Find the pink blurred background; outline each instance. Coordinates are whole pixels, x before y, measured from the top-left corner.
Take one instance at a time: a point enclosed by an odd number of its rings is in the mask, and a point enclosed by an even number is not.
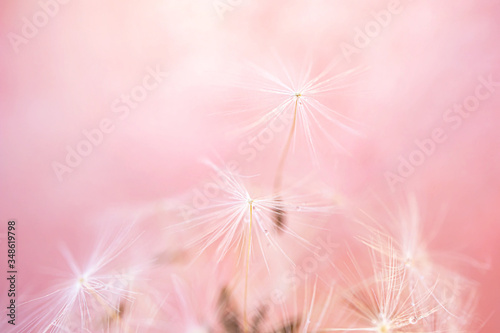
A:
[[[53,266],[64,267],[57,244],[68,243],[75,252],[83,251],[97,229],[93,218],[113,206],[137,205],[188,192],[211,174],[200,162],[204,157],[238,161],[248,173],[266,175],[285,139],[278,138],[248,162],[237,150],[243,138],[235,139],[227,134],[246,119],[235,116],[226,117],[222,113],[234,110],[239,91],[228,78],[233,70],[240,70],[250,61],[272,70],[274,53],[290,65],[301,67],[307,54],[321,67],[339,58],[339,69],[360,66],[367,69],[357,83],[355,92],[338,103],[350,116],[362,124],[363,137],[355,137],[341,132],[337,135],[351,155],[338,154],[321,141],[317,142],[321,167],[317,171],[324,182],[340,190],[355,205],[364,205],[376,195],[388,200],[410,191],[416,192],[426,211],[435,212],[447,207],[444,225],[437,240],[441,248],[456,250],[491,266],[486,272],[472,270],[473,278],[480,283],[479,317],[489,320],[480,332],[497,332],[500,320],[496,313],[500,299],[500,149],[500,86],[454,129],[444,118],[447,110],[474,93],[480,76],[500,82],[500,2],[492,0],[466,1],[400,0],[398,13],[366,45],[347,57],[342,52],[341,43],[355,45],[356,32],[374,19],[373,14],[389,8],[391,1],[217,1],[213,0],[73,1],[59,5],[57,11],[33,36],[13,45],[11,32],[22,39],[23,18],[32,19],[49,0],[16,2],[9,0],[1,3],[0,44],[0,221],[18,220],[19,291],[29,297],[45,286],[43,275]],[[447,138],[393,193],[384,174],[397,170],[400,156],[407,157],[416,147],[414,141],[429,138],[434,128],[443,128]],[[64,163],[68,146],[75,148],[85,136],[81,132],[96,129],[105,117],[114,126],[71,173],[64,173],[59,181],[52,162]],[[169,73],[127,116],[113,111],[113,102],[141,83],[151,67]],[[287,166],[290,174],[301,175],[301,169],[311,167],[306,157],[301,164]],[[5,301],[5,279],[0,279],[0,303]]]

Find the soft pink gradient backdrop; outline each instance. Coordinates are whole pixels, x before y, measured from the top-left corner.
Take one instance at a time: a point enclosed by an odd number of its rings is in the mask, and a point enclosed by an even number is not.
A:
[[[228,72],[248,61],[266,65],[276,52],[287,64],[300,66],[308,53],[320,67],[335,58],[341,58],[342,67],[364,66],[368,69],[358,83],[356,92],[342,104],[351,116],[363,124],[364,137],[353,137],[341,131],[338,135],[352,156],[338,155],[325,143],[319,142],[321,179],[343,192],[352,205],[364,205],[374,194],[388,201],[406,191],[415,191],[428,211],[439,211],[445,203],[449,209],[437,243],[482,261],[490,261],[491,269],[485,273],[473,273],[480,286],[480,317],[485,318],[499,309],[500,244],[500,89],[456,130],[447,129],[448,138],[394,194],[390,192],[383,173],[396,169],[399,155],[407,156],[415,147],[412,141],[429,136],[433,127],[446,126],[442,119],[446,110],[472,93],[480,75],[500,81],[500,2],[492,0],[401,1],[404,10],[348,64],[342,57],[339,43],[353,41],[356,27],[362,27],[372,19],[369,12],[386,8],[389,1],[245,1],[219,19],[211,1],[71,1],[61,7],[57,15],[16,53],[6,37],[9,32],[20,33],[23,16],[31,17],[40,8],[36,0],[18,2],[8,0],[0,4],[0,174],[0,217],[3,236],[6,220],[14,218],[18,220],[19,290],[27,299],[46,286],[43,274],[52,267],[64,267],[58,248],[59,243],[70,244],[73,250],[84,252],[95,230],[94,217],[111,206],[140,204],[184,193],[208,177],[209,171],[200,162],[201,158],[219,156],[224,160],[246,161],[236,150],[241,140],[226,135],[236,124],[219,114],[235,110],[232,100],[239,92],[226,80]],[[64,162],[67,144],[73,147],[84,138],[81,131],[97,127],[103,117],[112,118],[116,129],[60,183],[50,165],[54,161]],[[142,81],[148,67],[158,65],[170,74],[127,118],[120,120],[111,110],[111,102]],[[278,138],[243,168],[249,174],[271,175],[284,138]],[[302,165],[289,163],[287,171],[298,178],[310,164],[305,157]],[[494,313],[481,332],[496,332],[500,324],[500,318]],[[5,301],[5,279],[0,279],[0,303]],[[1,268],[6,260],[2,254]]]

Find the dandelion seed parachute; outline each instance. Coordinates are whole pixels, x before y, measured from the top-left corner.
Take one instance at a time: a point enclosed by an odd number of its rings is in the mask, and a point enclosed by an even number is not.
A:
[[[139,237],[130,235],[131,226],[117,230],[104,232],[102,237],[91,254],[87,264],[83,265],[75,260],[67,248],[61,250],[66,260],[70,270],[62,273],[61,282],[55,283],[53,288],[43,295],[20,304],[20,308],[28,314],[20,323],[18,332],[31,332],[34,328],[41,332],[93,331],[102,332],[110,330],[119,331],[125,328],[127,324],[124,318],[137,295],[135,288],[147,263],[142,262],[130,262],[130,256],[126,254],[136,242]]]

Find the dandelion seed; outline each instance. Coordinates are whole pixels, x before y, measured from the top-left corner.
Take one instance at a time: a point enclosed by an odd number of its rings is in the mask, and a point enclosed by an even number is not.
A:
[[[132,284],[136,279],[141,270],[140,266],[134,267],[126,267],[119,269],[115,267],[118,257],[133,244],[135,240],[128,237],[128,228],[112,235],[116,238],[110,242],[105,236],[93,253],[86,270],[81,270],[79,266],[69,251],[64,249],[63,253],[71,269],[71,278],[67,279],[53,291],[45,295],[21,304],[20,307],[35,306],[20,329],[21,333],[35,328],[42,332],[62,332],[70,329],[74,326],[83,330],[95,331],[101,328],[114,326],[118,327],[122,324],[121,319],[126,308],[125,303],[132,303],[136,295],[132,288]]]
[[[212,246],[216,246],[216,255],[220,263],[231,250],[238,252],[237,262],[244,261],[244,271],[245,280],[243,314],[244,331],[248,331],[248,322],[246,305],[250,264],[255,245],[259,250],[269,271],[266,255],[265,244],[275,249],[292,263],[294,263],[280,246],[274,233],[268,231],[277,228],[283,233],[293,237],[304,247],[311,250],[314,246],[292,230],[281,225],[276,226],[275,214],[277,210],[293,212],[297,210],[297,203],[288,203],[282,198],[274,195],[266,197],[252,196],[240,177],[210,164],[223,180],[220,197],[214,199],[213,204],[205,209],[200,210],[200,215],[195,218],[183,222],[173,227],[184,231],[194,228],[204,228],[204,233],[194,239],[187,247],[199,247],[198,256]],[[328,212],[332,207],[307,205],[302,207],[303,213],[314,212]]]
[[[435,236],[442,219],[438,219],[433,233],[426,233],[426,237],[423,236],[423,222],[418,209],[417,201],[414,195],[409,195],[407,199],[407,205],[401,207],[398,214],[394,214],[386,207],[390,220],[388,224],[382,224],[369,214],[364,213],[375,227],[361,222],[372,234],[367,238],[360,237],[362,241],[375,251],[386,256],[393,255],[406,271],[410,285],[415,288],[414,294],[429,294],[449,315],[456,316],[448,310],[450,296],[440,299],[432,289],[434,285],[439,284],[440,289],[446,289],[452,294],[459,292],[453,283],[458,278],[467,286],[467,281],[452,269],[448,269],[445,265],[450,265],[457,256],[431,251],[429,245]],[[389,249],[385,246],[389,243],[394,244],[394,248]],[[448,260],[442,260],[443,256]]]
[[[355,134],[360,134],[354,128],[358,123],[339,112],[332,109],[321,102],[321,98],[327,95],[351,93],[350,89],[354,87],[354,81],[364,70],[360,68],[350,69],[337,74],[332,74],[339,63],[333,63],[325,68],[316,76],[312,76],[312,62],[310,62],[302,73],[293,77],[288,69],[282,64],[284,80],[279,75],[275,75],[255,65],[248,66],[261,78],[254,82],[248,82],[240,86],[244,88],[258,92],[258,101],[267,101],[266,105],[259,107],[260,112],[265,113],[257,120],[240,131],[246,132],[261,128],[278,119],[283,117],[291,121],[291,128],[280,160],[284,163],[283,156],[287,155],[293,138],[300,132],[305,135],[312,153],[316,152],[311,134],[319,132],[340,149],[344,149],[324,126],[325,123],[331,123],[342,129]]]
[[[415,289],[409,286],[408,277],[405,270],[398,263],[390,240],[386,247],[389,255],[383,255],[371,249],[370,254],[373,270],[373,276],[366,278],[356,261],[352,257],[353,271],[349,268],[344,272],[344,279],[347,283],[348,287],[343,297],[346,308],[351,314],[346,321],[352,323],[342,328],[326,328],[318,331],[323,332],[349,331],[358,332],[393,333],[412,332],[412,327],[416,322],[432,315],[440,308],[431,296],[431,291],[424,295],[415,295]],[[415,304],[411,303],[412,298]]]

